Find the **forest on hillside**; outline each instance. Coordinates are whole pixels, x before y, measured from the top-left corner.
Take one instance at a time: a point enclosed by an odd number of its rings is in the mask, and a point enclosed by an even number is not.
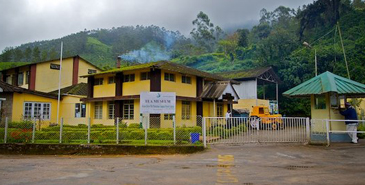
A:
[[[279,94],[313,77],[315,73],[314,59],[316,50],[318,74],[329,71],[347,78],[349,72],[351,79],[365,84],[365,2],[361,0],[317,0],[310,4],[294,9],[281,6],[272,11],[261,9],[259,23],[251,29],[238,29],[233,33],[227,33],[203,12],[199,12],[195,20],[192,20],[193,29],[191,30],[190,37],[186,37],[177,31],[170,31],[157,26],[125,26],[109,29],[86,30],[57,39],[30,43],[13,48],[6,48],[0,56],[1,65],[11,66],[28,62],[36,62],[59,58],[60,42],[64,42],[64,56],[78,55],[97,65],[106,69],[113,67],[117,56],[121,56],[124,61],[124,65],[162,60],[168,60],[213,73],[246,69],[268,66],[272,66],[279,76],[283,83],[279,85]],[[302,99],[288,98],[280,96],[279,106],[282,114],[294,116],[306,116],[310,114],[309,99]],[[267,92],[273,92],[269,86]],[[345,56],[348,64],[348,71],[346,65]]]

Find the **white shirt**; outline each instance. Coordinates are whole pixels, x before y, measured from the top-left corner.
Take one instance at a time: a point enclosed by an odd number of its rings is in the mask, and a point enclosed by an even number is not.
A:
[[[227,112],[226,114],[226,118],[230,118],[231,117],[231,113]]]

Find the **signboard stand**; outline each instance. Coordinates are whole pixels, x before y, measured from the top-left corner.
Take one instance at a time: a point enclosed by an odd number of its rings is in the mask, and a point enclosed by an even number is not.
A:
[[[140,123],[141,129],[144,125],[145,135],[145,145],[147,145],[147,130],[150,126],[150,114],[172,114],[173,116],[173,124],[174,144],[176,144],[176,125],[175,121],[176,99],[176,93],[174,92],[141,92],[140,95]],[[146,117],[146,120],[144,120],[144,117]]]
[[[174,145],[176,145],[176,125],[175,118],[175,114],[173,114],[173,133],[174,139],[173,137],[174,141]]]

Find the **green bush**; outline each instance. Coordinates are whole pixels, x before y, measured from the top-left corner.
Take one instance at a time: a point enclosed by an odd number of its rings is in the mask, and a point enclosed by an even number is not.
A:
[[[119,127],[120,129],[123,128],[127,128],[128,127],[126,123],[121,123],[123,122],[119,123]]]
[[[36,131],[35,134],[35,140],[58,140],[60,135],[59,136],[59,132],[53,131]]]
[[[106,127],[102,124],[93,124],[92,123],[91,128],[103,128]]]
[[[153,130],[149,130],[147,131],[148,139],[151,140],[156,140],[158,138],[158,134],[157,131]]]
[[[126,131],[119,131],[119,140],[125,140],[130,139],[130,132]]]
[[[189,141],[190,137],[190,132],[191,134],[190,130],[186,129],[184,129],[178,128],[180,129],[176,129],[176,140],[179,141]]]
[[[144,139],[145,137],[144,131],[142,130],[137,130],[130,132],[129,139],[138,140]]]
[[[128,125],[128,128],[140,128],[140,124],[138,123],[132,123]]]
[[[358,129],[358,131],[365,131],[365,124],[359,124]],[[363,133],[358,133],[358,138],[360,139],[364,139],[365,138],[365,134]]]
[[[17,128],[32,129],[33,127],[33,122],[28,120],[25,120],[21,121],[17,121],[19,122],[15,121],[11,122],[8,124],[8,128]]]
[[[157,136],[157,140],[173,140],[173,133],[171,132],[165,131],[161,131],[163,132],[159,132]]]
[[[88,125],[86,124],[78,124],[77,127],[80,128],[88,128]]]

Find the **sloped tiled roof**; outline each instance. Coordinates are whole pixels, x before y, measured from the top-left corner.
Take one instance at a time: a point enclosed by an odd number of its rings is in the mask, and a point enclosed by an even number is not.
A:
[[[114,69],[93,74],[85,75],[81,77],[85,77],[92,76],[103,74],[108,74],[134,70],[152,68],[161,69],[180,73],[185,74],[197,76],[211,79],[220,80],[226,80],[226,79],[218,75],[213,74],[202,71],[189,67],[175,63],[167,61],[161,61],[157,62],[153,62],[149,63],[141,64]]]
[[[70,95],[74,95],[87,96],[88,87],[87,83],[81,83],[74,85],[70,86],[60,89],[61,95],[66,95],[66,94]],[[58,94],[58,90],[54,90],[56,91],[49,92],[52,94]]]
[[[335,92],[341,95],[360,95],[365,96],[365,85],[349,79],[336,75],[327,71],[327,72],[321,74],[283,93],[283,95],[292,97],[299,96],[297,97],[304,96],[308,96],[314,94],[321,94],[329,92]]]
[[[11,85],[5,82],[1,81],[0,82],[0,87],[2,91],[0,91],[0,93],[3,92],[7,92],[14,93],[12,92],[21,93],[25,93],[40,96],[48,98],[56,99],[58,98],[57,95],[52,94],[50,93],[46,93],[38,91],[35,91],[19,87]]]

